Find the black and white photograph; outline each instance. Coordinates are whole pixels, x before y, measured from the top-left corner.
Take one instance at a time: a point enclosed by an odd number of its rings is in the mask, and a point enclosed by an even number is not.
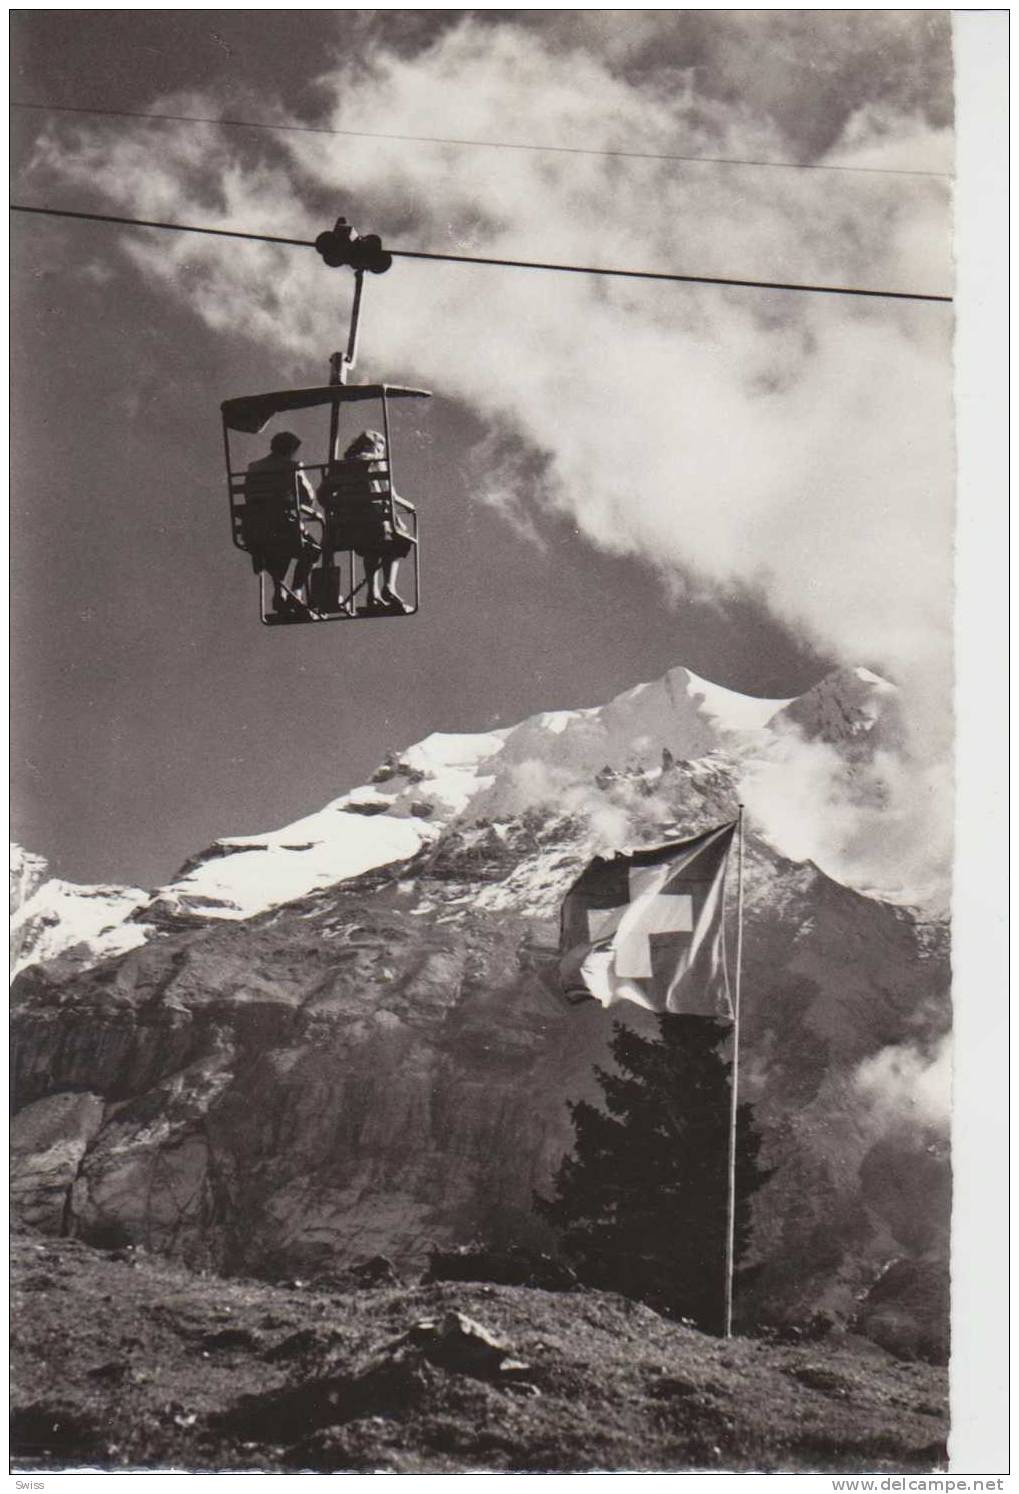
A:
[[[11,1469],[26,1490],[62,1473],[230,1475],[819,1474],[912,1490],[956,1468],[957,1332],[979,1334],[982,1308],[964,1309],[959,1207],[979,1225],[953,1145],[953,1026],[967,1020],[994,1044],[1007,998],[956,960],[958,739],[957,490],[957,19],[950,10],[386,9],[14,9],[11,14]]]

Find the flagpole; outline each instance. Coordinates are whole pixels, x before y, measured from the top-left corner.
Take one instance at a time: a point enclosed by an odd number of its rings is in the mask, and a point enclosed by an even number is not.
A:
[[[744,812],[744,808],[741,802],[738,807],[737,833],[738,837],[736,963],[734,987],[731,1074],[730,1090],[731,1094],[729,1140],[724,1295],[724,1323],[723,1336],[728,1339],[732,1335],[736,1194],[735,1179],[736,1169],[740,1017],[743,929]]]

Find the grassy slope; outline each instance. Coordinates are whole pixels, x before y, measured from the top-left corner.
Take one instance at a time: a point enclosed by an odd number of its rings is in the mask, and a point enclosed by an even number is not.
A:
[[[26,1234],[13,1245],[13,1460],[18,1469],[70,1467],[432,1472],[622,1470],[923,1470],[942,1465],[947,1416],[945,1370],[897,1361],[859,1339],[789,1346],[748,1339],[719,1342],[612,1295],[457,1283],[338,1291],[200,1276],[152,1257],[122,1258],[69,1241]],[[530,1368],[516,1381],[485,1381],[421,1362],[352,1386],[350,1377],[413,1322],[456,1307],[505,1341]]]

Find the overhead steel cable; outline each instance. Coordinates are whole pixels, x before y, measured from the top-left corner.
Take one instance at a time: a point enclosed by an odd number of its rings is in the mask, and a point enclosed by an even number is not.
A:
[[[30,111],[223,126],[276,132],[334,136],[472,148],[580,155],[615,158],[740,167],[919,177],[952,180],[952,173],[918,168],[901,168],[830,163],[723,157],[658,152],[469,139],[347,129],[330,127],[140,111],[41,104],[13,101],[10,107]]]
[[[314,247],[314,241],[259,234],[247,231],[222,229],[205,226],[180,224],[154,220],[142,220],[128,217],[16,204],[10,204],[10,211],[127,226],[183,232],[250,240],[296,247]]]
[[[636,279],[664,282],[710,285],[765,290],[944,303],[951,303],[953,298],[948,295],[854,287],[771,281],[547,262],[402,249],[387,246],[387,253],[401,258]],[[296,247],[316,248],[314,241],[234,230],[17,204],[11,204],[10,211],[141,228],[200,234]]]

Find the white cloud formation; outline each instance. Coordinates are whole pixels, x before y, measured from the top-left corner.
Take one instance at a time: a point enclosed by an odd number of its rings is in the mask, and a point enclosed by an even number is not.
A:
[[[946,1035],[931,1053],[910,1046],[887,1047],[860,1065],[855,1077],[855,1087],[866,1103],[870,1123],[881,1133],[905,1126],[928,1129],[947,1135],[951,1122],[952,1078],[952,1049],[950,1040]]]
[[[764,837],[794,859],[809,859],[836,880],[872,895],[922,908],[928,915],[947,917],[951,890],[951,768],[945,760],[923,758],[919,752],[881,749],[857,762],[822,741],[808,741],[792,726],[776,734],[766,755],[750,760],[740,784],[748,815]]]

